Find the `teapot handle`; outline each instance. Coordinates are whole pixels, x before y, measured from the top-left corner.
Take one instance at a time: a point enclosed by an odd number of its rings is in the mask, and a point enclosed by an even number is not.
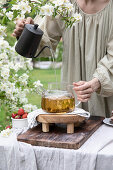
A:
[[[82,101],[77,101],[77,104],[76,102],[75,107],[79,106],[81,102]]]
[[[75,86],[73,85],[68,85],[68,88],[69,86],[72,90],[75,97],[76,95],[76,94],[73,88]],[[75,102],[75,107],[78,107],[80,105],[81,101],[77,100],[76,104]]]

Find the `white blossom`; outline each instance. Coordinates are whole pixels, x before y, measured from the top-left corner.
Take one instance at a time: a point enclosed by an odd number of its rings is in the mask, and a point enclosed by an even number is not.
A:
[[[69,12],[73,12],[74,11],[73,4],[69,3],[65,4],[65,7],[67,7],[67,9]]]
[[[21,1],[20,3],[19,1],[18,8],[20,11],[21,9],[21,13],[24,14],[28,12],[29,14],[31,10],[31,7],[29,6],[28,1]]]
[[[54,7],[51,5],[46,4],[45,6],[41,7],[40,11],[40,15],[44,15],[51,16],[54,10]]]
[[[0,135],[3,137],[9,137],[11,135],[12,131],[13,130],[8,128],[6,129],[2,131],[1,131]]]
[[[4,8],[2,9],[3,13],[6,13],[6,8]]]
[[[5,40],[2,38],[0,38],[0,52],[1,50],[5,50],[5,53],[9,47],[9,43]],[[1,29],[0,31],[1,32]],[[1,33],[0,34],[1,36]]]
[[[0,23],[0,37],[2,37],[6,36],[5,30],[6,32],[6,27],[1,25]]]
[[[23,104],[27,104],[28,103],[28,99],[26,98],[20,98],[20,103]]]
[[[69,0],[54,0],[53,2],[55,5],[55,7],[67,4],[68,2],[69,4]]]
[[[8,79],[10,70],[8,68],[2,67],[1,70],[1,75],[4,79]]]
[[[35,110],[37,110],[37,107],[35,105],[29,104],[27,104],[23,106],[24,110],[29,113]]]
[[[2,5],[6,4],[7,0],[0,0],[0,5]]]
[[[74,19],[76,19],[78,21],[82,21],[82,17],[80,13],[76,13],[73,15]]]
[[[37,82],[36,80],[33,84],[35,88],[39,87],[39,86],[43,87],[43,85],[40,81],[39,79]]]
[[[13,5],[12,10],[19,10],[19,5]]]
[[[23,75],[19,77],[19,81],[22,86],[26,86],[27,85],[27,81],[29,77],[25,72]]]
[[[6,84],[2,82],[0,84],[0,91],[6,91],[7,89],[7,84]]]
[[[6,13],[6,15],[10,21],[11,20],[13,19],[13,12],[10,11]]]
[[[4,61],[8,60],[8,54],[7,56],[6,52],[4,52],[0,54],[0,60]]]

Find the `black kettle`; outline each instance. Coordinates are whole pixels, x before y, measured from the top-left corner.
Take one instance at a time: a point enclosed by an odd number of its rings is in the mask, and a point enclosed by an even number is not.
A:
[[[18,39],[17,43],[15,47],[16,52],[22,56],[23,56],[27,58],[35,58],[39,56],[40,54],[46,47],[51,48],[48,46],[44,46],[41,50],[37,55],[36,57],[35,54],[40,43],[41,39],[43,35],[43,31],[39,28],[37,27],[40,25],[36,24],[34,25],[30,24],[26,24],[23,31],[21,35]]]

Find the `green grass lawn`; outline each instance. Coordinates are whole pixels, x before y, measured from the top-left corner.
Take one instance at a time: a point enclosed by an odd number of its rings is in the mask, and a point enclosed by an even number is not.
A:
[[[52,69],[43,70],[37,69],[32,69],[34,70],[30,71],[29,75],[32,81],[35,81],[40,80],[41,82],[44,86],[44,88],[47,88],[49,82],[54,82],[56,81],[55,74],[54,70]],[[10,124],[11,120],[11,114],[9,115],[6,114],[5,108],[2,108],[0,112],[0,131],[3,130],[6,126]],[[31,94],[29,94],[28,97],[29,103],[36,105],[37,105],[38,108],[40,108],[41,104],[41,96],[35,93]],[[61,69],[60,71],[60,69],[57,69],[56,72],[57,81],[60,82]]]

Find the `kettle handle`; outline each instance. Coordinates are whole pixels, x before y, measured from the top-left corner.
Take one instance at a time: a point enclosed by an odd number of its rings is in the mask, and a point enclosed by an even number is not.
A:
[[[17,36],[16,38],[18,41],[19,37],[19,36]]]

